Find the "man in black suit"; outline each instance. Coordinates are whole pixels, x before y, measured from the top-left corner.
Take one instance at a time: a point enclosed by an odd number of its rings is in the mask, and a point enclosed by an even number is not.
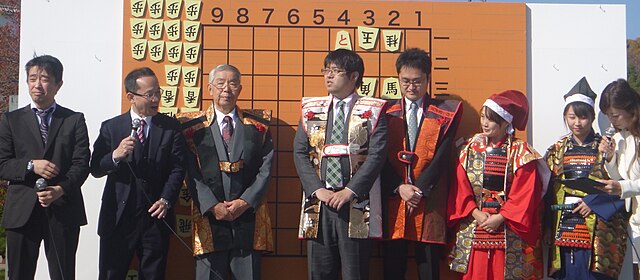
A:
[[[80,227],[87,224],[81,188],[89,173],[89,141],[84,117],[82,113],[74,112],[55,103],[55,97],[63,82],[62,78],[63,66],[57,58],[47,55],[32,58],[26,65],[27,81],[32,103],[18,110],[4,114],[0,120],[0,178],[10,181],[6,198],[2,226],[6,229],[8,272],[9,279],[34,279],[40,244],[44,238],[46,255],[51,279],[75,279],[75,254],[77,249]],[[44,190],[38,191],[35,186],[39,178],[44,178],[48,185]]]
[[[141,279],[164,279],[170,232],[168,225],[173,224],[174,216],[171,207],[176,200],[184,177],[183,161],[184,153],[184,140],[177,120],[158,113],[160,90],[157,78],[149,67],[132,70],[124,79],[127,100],[131,103],[131,109],[127,112],[102,123],[99,136],[95,143],[91,163],[91,174],[97,178],[107,175],[107,180],[103,194],[98,229],[100,242],[99,279],[125,279],[134,252],[136,252],[140,265],[138,274]],[[139,120],[140,126],[132,132],[132,120]],[[169,220],[167,225],[162,221],[165,217]]]
[[[382,237],[380,209],[380,188],[378,176],[386,158],[386,138],[387,126],[383,109],[386,102],[380,99],[358,96],[356,89],[362,82],[364,63],[360,56],[353,51],[339,49],[327,54],[322,71],[328,96],[303,98],[301,105],[302,117],[294,139],[294,162],[302,184],[304,199],[299,238],[309,239],[307,247],[309,279],[338,279],[341,270],[343,279],[368,279],[371,244],[370,238]]]
[[[210,71],[208,89],[214,104],[205,112],[197,112],[190,118],[185,118],[185,134],[191,151],[187,153],[187,185],[192,196],[196,209],[193,216],[194,224],[196,263],[196,279],[202,280],[215,279],[227,279],[230,271],[234,279],[261,279],[260,267],[262,251],[272,250],[271,227],[265,200],[268,181],[270,177],[274,151],[271,136],[268,127],[270,119],[270,110],[253,110],[237,108],[236,103],[242,89],[241,74],[237,68],[231,65],[223,64]]]

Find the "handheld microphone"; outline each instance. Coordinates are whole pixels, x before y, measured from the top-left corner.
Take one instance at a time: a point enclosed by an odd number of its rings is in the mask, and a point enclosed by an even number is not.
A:
[[[607,128],[604,133],[604,138],[605,136],[610,143],[611,141],[613,136],[616,132],[616,129],[612,126],[611,126]],[[605,151],[603,154],[603,157],[606,161],[607,157],[607,153]],[[602,163],[604,166],[604,159]]]
[[[616,130],[612,125],[605,130],[604,136],[610,141],[615,133],[616,133]]]
[[[141,124],[141,123],[140,119],[136,119],[138,118],[132,120],[132,130],[130,136],[135,138],[137,135],[137,131]]]
[[[44,191],[48,186],[48,184],[44,178],[40,178],[36,180],[35,187],[37,191],[37,192]]]
[[[141,124],[141,123],[140,119],[137,118],[132,120],[132,125],[130,137],[134,137],[134,141],[139,141],[137,136],[137,131]],[[130,153],[127,158],[127,161],[131,162],[132,160],[133,162],[133,153]]]

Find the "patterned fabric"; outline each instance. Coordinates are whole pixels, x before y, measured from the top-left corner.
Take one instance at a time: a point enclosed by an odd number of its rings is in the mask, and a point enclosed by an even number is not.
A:
[[[562,212],[555,239],[555,246],[561,246],[587,249],[591,249],[591,235],[585,219],[580,213],[572,213],[572,210],[564,210]]]
[[[46,145],[48,136],[49,124],[49,115],[52,111],[54,107],[52,107],[46,110],[39,110],[35,108],[33,108],[34,111],[39,118],[40,119],[40,123],[39,128],[42,140],[45,145]]]
[[[232,144],[231,139],[232,141],[232,136],[234,131],[233,124],[232,120],[230,116],[225,116],[222,123],[223,125],[222,132],[223,140],[228,152],[230,152],[232,147],[231,146]]]
[[[191,215],[193,221],[192,240],[194,255],[201,255],[217,251],[214,245],[217,242],[213,238],[212,227],[207,217],[203,217],[198,208],[192,199],[191,204]],[[213,121],[214,115],[213,104],[206,111],[202,111],[179,113],[176,117],[182,124],[187,147],[191,153],[196,154],[197,148],[193,138],[197,132],[208,128]],[[272,252],[274,250],[272,226],[266,198],[259,205],[255,211],[256,218],[253,242],[253,250]],[[261,122],[257,122],[256,119],[264,119],[268,122],[271,121],[271,110],[261,110],[243,109],[237,108],[239,118],[242,120],[243,125],[253,125],[260,130],[268,130],[268,126]],[[197,165],[200,166],[200,158],[196,157]]]
[[[574,146],[565,152],[563,163],[565,163],[563,167],[564,171],[565,179],[580,178],[588,177],[589,174],[596,160],[596,156],[597,150],[594,150],[593,147]]]
[[[626,229],[627,221],[623,212],[618,212],[611,217],[608,222],[601,219],[593,213],[584,218],[584,230],[580,224],[583,240],[589,233],[588,248],[592,249],[588,267],[591,272],[605,275],[614,279],[618,278],[623,264],[627,241]],[[552,145],[547,152],[546,161],[556,179],[564,179],[586,177],[594,179],[609,179],[608,175],[603,167],[603,155],[597,151],[601,136],[596,133],[588,146],[578,146],[573,141],[571,135],[565,136]],[[555,183],[549,194],[549,202],[557,205],[564,204],[568,196],[583,197],[588,195],[581,191],[567,187],[558,180],[554,180]],[[574,241],[570,244],[556,242],[550,251],[549,271],[548,275],[552,276],[564,268],[561,255],[560,246],[577,247]],[[575,219],[566,217],[565,211],[554,212],[552,225],[556,231],[556,237],[563,234],[564,228],[570,227],[573,222],[569,221],[569,225],[564,225],[566,220]]]
[[[495,148],[487,148],[486,155],[484,163],[484,169],[483,188],[488,190],[499,191],[505,190],[505,176],[507,164],[507,145],[503,145]]]
[[[350,174],[355,174],[361,165],[366,161],[370,134],[375,130],[378,120],[387,101],[368,97],[358,97],[355,102],[349,116],[345,142],[351,147],[359,147],[359,149],[350,151],[348,156],[349,162]],[[325,140],[329,143],[329,139],[325,139],[326,133],[328,109],[331,105],[331,96],[324,97],[309,97],[303,98],[301,103],[302,115],[302,127],[308,136],[310,148],[309,155],[311,161],[317,174],[321,176],[321,163],[324,157]],[[382,236],[382,218],[380,200],[380,186],[377,180],[370,190],[368,197],[351,204],[351,208],[349,216],[349,237],[361,239],[372,238],[378,238]],[[308,194],[302,193],[302,206],[300,218],[298,237],[302,239],[310,239],[317,238],[320,210],[320,199],[309,199]]]
[[[140,119],[140,125],[136,131],[138,139],[142,145],[145,141],[144,129],[145,129],[146,122],[144,119]]]
[[[418,124],[417,121],[417,115],[418,107],[416,103],[415,102],[411,102],[409,110],[408,120],[407,124],[408,128],[409,146],[410,150],[413,151],[415,150],[416,137]]]
[[[343,143],[343,135],[345,126],[344,101],[338,101],[336,105],[338,111],[335,119],[333,123],[333,127],[331,135],[330,144],[338,144]],[[342,187],[338,185],[340,184],[342,175],[341,170],[340,157],[327,157],[327,167],[326,180],[329,185],[335,188]]]
[[[501,147],[489,149],[486,144],[486,138],[480,134],[475,136],[460,153],[460,163],[466,174],[475,196],[476,205],[482,205],[482,211],[497,212],[496,206],[501,207],[509,200],[509,193],[513,191],[511,184],[517,169],[541,157],[525,143],[518,139],[508,139]],[[469,259],[476,249],[504,250],[505,255],[504,266],[504,279],[538,279],[542,277],[542,268],[541,243],[538,239],[535,246],[530,245],[510,228],[504,224],[500,229],[501,234],[491,234],[479,228],[476,221],[470,216],[461,220],[457,226],[455,245],[452,249],[449,258],[449,265],[451,270],[467,274],[470,265]],[[488,176],[495,176],[504,180],[498,184],[494,182],[489,185],[500,185],[500,190],[489,190],[485,187]],[[485,166],[488,162],[492,166]],[[505,157],[500,156],[505,152]]]

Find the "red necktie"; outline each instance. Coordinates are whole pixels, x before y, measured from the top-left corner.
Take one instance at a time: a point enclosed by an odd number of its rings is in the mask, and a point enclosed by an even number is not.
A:
[[[233,133],[233,125],[232,118],[229,116],[225,116],[223,119],[222,126],[223,124],[222,133],[223,139],[226,147],[229,151],[231,148],[231,141]]]
[[[144,119],[140,119],[140,125],[138,129],[137,130],[137,136],[141,144],[144,144],[145,141],[144,128],[146,124],[146,122]]]

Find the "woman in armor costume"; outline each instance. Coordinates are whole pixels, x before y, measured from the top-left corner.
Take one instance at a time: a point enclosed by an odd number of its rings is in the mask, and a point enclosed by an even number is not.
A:
[[[545,196],[548,230],[545,231],[545,240],[550,247],[549,276],[558,279],[574,279],[585,280],[618,279],[624,259],[627,240],[625,232],[626,225],[624,203],[619,197],[607,195],[591,187],[593,181],[583,179],[609,179],[603,164],[603,153],[599,152],[598,146],[602,137],[591,128],[595,118],[594,103],[596,95],[591,89],[586,78],[582,78],[565,96],[564,120],[571,133],[561,138],[549,148],[545,157],[552,174],[553,187]]]
[[[522,130],[526,127],[528,115],[528,104],[526,96],[519,91],[509,90],[492,96],[485,102],[480,112],[481,133],[475,135],[461,151],[454,181],[450,190],[448,214],[450,227],[454,228],[455,242],[449,258],[449,265],[452,270],[462,273],[462,279],[541,279],[543,269],[540,246],[541,242],[540,210],[544,182],[548,182],[549,173],[539,154],[525,142],[514,137],[514,128]]]

